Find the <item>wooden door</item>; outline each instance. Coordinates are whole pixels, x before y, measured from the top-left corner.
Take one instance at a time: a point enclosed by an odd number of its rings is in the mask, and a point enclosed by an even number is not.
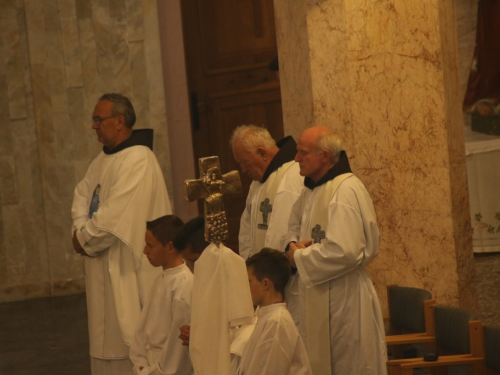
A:
[[[275,74],[268,69],[268,64],[277,54],[274,20],[272,1],[262,0],[182,0],[184,34],[189,88],[191,100],[193,142],[196,164],[199,157],[208,156],[219,156],[223,173],[239,168],[232,156],[229,141],[233,129],[242,124],[264,125],[277,140],[283,136],[283,129],[279,83]],[[239,221],[245,205],[245,201],[251,180],[242,174],[243,193],[225,197],[225,207],[229,224],[230,238],[227,243],[230,248],[237,250],[238,244]]]

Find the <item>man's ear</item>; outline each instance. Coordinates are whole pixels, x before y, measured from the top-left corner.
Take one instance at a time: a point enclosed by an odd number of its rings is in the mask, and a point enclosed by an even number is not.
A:
[[[271,280],[268,278],[266,277],[262,279],[262,284],[265,290],[269,290],[272,285],[273,285]]]
[[[322,151],[323,159],[324,161],[329,162],[330,162],[331,158],[331,152],[328,150],[324,150]]]
[[[116,118],[120,126],[120,128],[122,128],[126,127],[126,123],[125,118],[123,115],[118,115]]]
[[[256,151],[259,156],[266,160],[267,160],[268,154],[267,149],[263,147],[258,147]]]
[[[165,245],[166,250],[170,253],[173,252],[177,252],[177,251],[173,245],[173,243],[174,242],[170,241]]]

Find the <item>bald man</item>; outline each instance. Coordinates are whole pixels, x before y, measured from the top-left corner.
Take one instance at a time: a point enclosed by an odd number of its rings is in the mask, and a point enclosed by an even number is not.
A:
[[[299,137],[295,159],[299,164],[301,176],[305,176],[305,188],[293,208],[284,244],[288,244],[286,253],[291,264],[298,269],[299,281],[299,329],[307,348],[314,374],[357,375],[375,375],[386,374],[386,363],[387,359],[383,321],[379,301],[371,280],[365,268],[378,253],[379,235],[373,203],[363,183],[352,174],[346,153],[342,149],[341,139],[325,127],[316,126],[305,130]]]

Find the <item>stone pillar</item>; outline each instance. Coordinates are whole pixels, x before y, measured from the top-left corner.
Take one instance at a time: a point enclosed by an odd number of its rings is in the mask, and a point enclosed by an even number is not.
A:
[[[153,128],[155,132],[154,148],[171,195],[172,189],[168,131],[164,94],[157,5],[156,0],[96,0],[90,1],[26,0],[0,1],[0,138],[0,302],[81,292],[85,290],[85,284],[82,259],[74,251],[71,244],[71,206],[74,188],[102,147],[91,128],[91,115],[98,97],[106,92],[120,92],[130,97],[134,105],[138,119],[135,128]]]
[[[455,305],[473,309],[476,302],[463,130],[454,3],[442,0],[424,0],[413,2],[396,0],[376,1],[345,0],[299,1],[274,0],[278,44],[285,133],[298,136],[302,130],[311,125],[327,125],[342,136],[353,169],[370,191],[375,205],[382,237],[380,255],[370,266],[371,275],[385,308],[385,286],[393,283],[429,289],[439,303]]]

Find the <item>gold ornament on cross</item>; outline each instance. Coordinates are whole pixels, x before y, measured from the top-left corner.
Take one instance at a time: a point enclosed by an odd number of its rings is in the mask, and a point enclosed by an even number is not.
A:
[[[200,179],[185,180],[185,197],[188,201],[192,201],[204,198],[205,226],[205,240],[219,244],[224,240],[228,239],[229,235],[227,220],[223,202],[223,195],[228,194],[237,193],[242,191],[241,183],[238,171],[232,171],[222,175],[220,168],[219,158],[215,156],[199,158]]]

